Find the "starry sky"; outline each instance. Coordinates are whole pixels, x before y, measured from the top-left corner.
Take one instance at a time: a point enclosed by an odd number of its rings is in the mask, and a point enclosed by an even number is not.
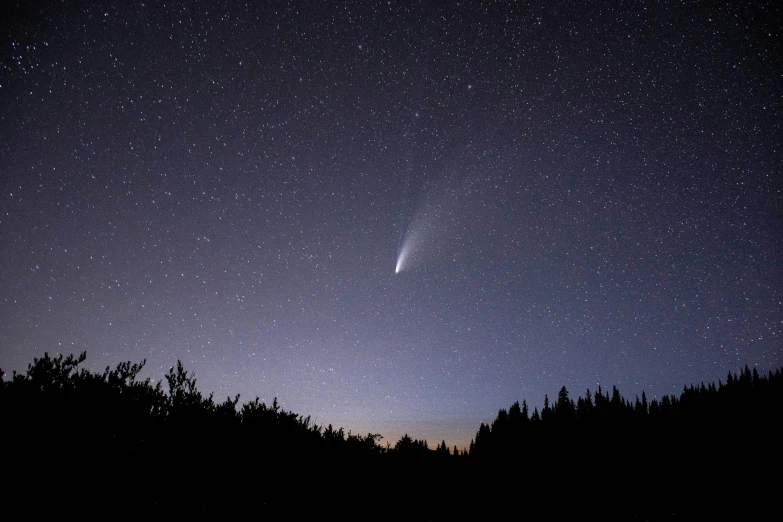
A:
[[[21,372],[36,355],[87,351],[89,370],[146,358],[144,375],[158,380],[179,359],[218,400],[241,393],[240,401],[278,397],[283,407],[356,432],[380,432],[392,445],[402,434],[465,447],[482,422],[519,399],[538,407],[564,384],[574,395],[615,384],[625,396],[676,393],[687,383],[716,380],[746,364],[765,372],[782,365],[783,292],[780,5],[774,2],[271,1],[4,2],[0,29],[0,367]]]

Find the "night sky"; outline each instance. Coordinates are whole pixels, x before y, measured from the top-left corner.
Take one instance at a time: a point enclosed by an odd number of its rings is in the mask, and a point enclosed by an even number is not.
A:
[[[686,383],[712,382],[747,364],[764,372],[783,365],[783,232],[781,15],[778,2],[467,2],[239,2],[134,0],[126,2],[5,2],[0,28],[0,367],[23,372],[34,356],[87,351],[85,367],[98,371],[126,360],[148,360],[142,376],[159,380],[178,359],[196,375],[201,391],[271,402],[276,395],[284,408],[357,432],[380,432],[392,444],[403,434],[464,447],[479,427],[517,399],[539,407],[565,384],[574,395],[617,384],[622,395],[678,393]]]

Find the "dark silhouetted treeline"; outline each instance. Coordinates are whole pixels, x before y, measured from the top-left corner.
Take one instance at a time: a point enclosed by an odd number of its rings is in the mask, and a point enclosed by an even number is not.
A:
[[[684,387],[681,393],[650,400],[645,393],[630,400],[622,397],[615,386],[610,393],[600,387],[593,393],[588,390],[574,401],[563,386],[553,402],[546,396],[542,411],[530,410],[525,401],[501,410],[490,425],[482,424],[470,448],[470,457],[476,472],[494,476],[500,468],[537,477],[540,495],[552,502],[550,516],[562,510],[569,512],[596,512],[620,519],[682,518],[691,520],[757,517],[764,510],[776,510],[782,461],[783,377],[779,369],[764,376],[746,367],[735,375],[729,374],[723,383]],[[752,516],[746,510],[752,503],[759,510]]]
[[[731,511],[732,502],[752,490],[763,505],[765,485],[760,469],[779,473],[783,384],[780,370],[763,376],[747,368],[717,384],[684,387],[682,393],[651,400],[644,394],[631,400],[599,388],[573,400],[564,386],[552,403],[546,396],[543,409],[530,411],[525,401],[500,411],[491,425],[482,424],[468,451],[449,448],[444,440],[431,450],[426,442],[405,436],[394,444],[383,443],[379,434],[358,435],[314,423],[310,419],[257,399],[240,405],[238,396],[219,402],[197,390],[195,378],[179,363],[165,375],[165,383],[137,379],[144,364],[126,362],[99,374],[78,368],[87,355],[36,358],[26,372],[1,381],[2,466],[13,485],[6,491],[9,505],[48,507],[35,499],[50,498],[52,507],[87,491],[91,506],[114,506],[131,501],[143,507],[206,509],[236,507],[237,498],[271,514],[304,500],[329,510],[351,505],[398,515],[427,520],[504,511],[506,504],[488,503],[492,499],[525,498],[528,507],[517,514],[558,516],[576,512],[599,514],[611,518],[665,518]]]
[[[655,448],[666,448],[670,451],[697,443],[702,447],[709,447],[716,441],[742,440],[750,434],[756,437],[777,426],[783,404],[783,379],[779,369],[764,376],[746,367],[735,375],[729,374],[725,382],[686,386],[679,395],[666,395],[658,399],[649,400],[644,392],[632,401],[622,397],[615,386],[610,394],[599,386],[595,393],[588,390],[574,402],[565,386],[561,388],[553,403],[545,396],[543,409],[539,412],[537,408],[531,413],[525,401],[500,410],[496,419],[490,425],[482,424],[469,450],[470,457],[481,460],[528,458],[530,446],[553,451],[566,445],[577,445],[589,442],[594,451],[616,452],[620,449],[637,453],[641,443],[655,455]],[[545,455],[544,459],[551,459],[552,455]]]

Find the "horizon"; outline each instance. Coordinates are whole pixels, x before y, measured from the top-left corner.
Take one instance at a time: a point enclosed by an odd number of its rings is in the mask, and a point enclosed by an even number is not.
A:
[[[547,394],[538,401],[534,402],[526,398],[518,399],[506,405],[498,407],[491,415],[471,419],[450,417],[437,414],[425,419],[402,419],[395,421],[383,420],[375,421],[369,429],[355,427],[362,426],[361,421],[357,424],[352,424],[352,420],[345,423],[333,422],[327,419],[321,419],[312,414],[289,407],[281,397],[275,396],[267,400],[257,395],[250,397],[240,395],[236,411],[240,411],[243,404],[257,399],[269,406],[275,399],[281,408],[305,418],[310,417],[312,423],[324,428],[330,425],[335,429],[343,429],[345,433],[357,435],[378,434],[382,437],[379,442],[380,446],[393,445],[406,435],[413,439],[426,441],[431,450],[444,441],[450,450],[456,446],[460,451],[467,450],[475,438],[481,424],[490,425],[500,410],[508,411],[513,404],[526,402],[531,416],[535,410],[539,412],[543,409],[545,397],[551,396],[550,404],[554,403],[560,389],[555,392]],[[665,395],[676,397],[686,388],[693,386],[698,388],[700,384],[718,386],[727,382],[723,379],[729,374],[736,378],[746,368],[751,366],[745,365],[715,380],[685,383],[678,389],[666,394],[656,395],[646,394],[648,401],[659,400]],[[137,380],[149,379],[153,386],[160,380],[164,391],[168,391],[165,378],[155,379],[147,375],[143,366]],[[593,397],[600,386],[603,395],[609,394],[614,385],[597,384],[594,388],[588,388]],[[618,388],[621,398],[631,401],[642,396],[641,392],[631,395]],[[78,366],[94,372],[102,372],[106,368],[89,368],[89,353],[86,360]],[[587,390],[580,392],[568,390],[569,398],[574,401],[578,398],[584,398]],[[763,377],[783,368],[771,368],[758,373]],[[14,373],[3,369],[3,379],[11,377]],[[184,369],[195,379],[197,387],[199,378],[185,367]],[[199,388],[200,393],[208,396],[213,392]],[[218,403],[225,398],[217,396],[212,398]],[[753,366],[752,371],[758,371],[757,367]],[[78,354],[61,354],[65,356]],[[54,357],[61,355],[55,352]],[[139,363],[143,361],[128,361]],[[15,371],[22,374],[26,372]]]

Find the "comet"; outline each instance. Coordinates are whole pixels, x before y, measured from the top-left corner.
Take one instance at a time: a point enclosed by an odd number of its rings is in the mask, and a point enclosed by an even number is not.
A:
[[[430,193],[428,196],[420,199],[413,212],[408,213],[408,197],[405,198],[400,216],[399,231],[395,269],[395,275],[422,263],[432,257],[441,241],[444,226],[443,215],[450,207],[444,196],[438,197]]]
[[[423,229],[421,219],[414,218],[412,225],[408,227],[401,239],[398,250],[395,268],[395,274],[398,274],[404,270],[410,268],[416,261],[418,256],[419,244],[422,234]]]

